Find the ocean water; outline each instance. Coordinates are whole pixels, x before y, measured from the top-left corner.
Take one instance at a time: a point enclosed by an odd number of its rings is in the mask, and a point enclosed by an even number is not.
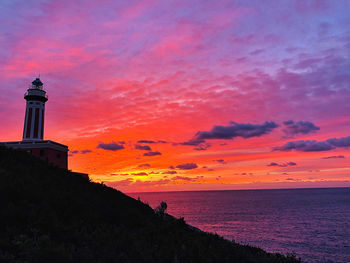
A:
[[[329,188],[327,189],[299,189],[265,190],[219,191],[170,192],[154,193],[133,193],[129,195],[135,198],[140,197],[142,201],[147,202],[154,208],[163,200],[168,204],[168,213],[176,217],[183,217],[187,223],[205,231],[216,233],[230,240],[259,247],[269,252],[288,253],[294,253],[305,262],[350,262],[350,188]]]

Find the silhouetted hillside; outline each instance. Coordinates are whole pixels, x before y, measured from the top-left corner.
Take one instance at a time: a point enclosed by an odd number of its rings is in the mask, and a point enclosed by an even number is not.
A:
[[[101,184],[91,182],[87,179],[69,172],[52,166],[24,152],[0,148],[0,262],[32,263],[77,262],[91,263],[122,262],[299,262],[292,257],[266,253],[260,249],[235,243],[225,240],[219,236],[198,231],[192,229],[182,220],[176,219],[170,216],[159,216],[148,205],[129,197],[118,191]]]

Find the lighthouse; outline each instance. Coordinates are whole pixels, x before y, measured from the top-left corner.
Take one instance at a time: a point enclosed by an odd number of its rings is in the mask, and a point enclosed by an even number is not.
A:
[[[48,99],[46,92],[43,88],[43,84],[39,78],[36,78],[32,83],[31,87],[27,91],[24,96],[26,103],[25,119],[24,122],[23,136],[22,140],[25,141],[31,140],[32,141],[43,140],[44,130],[44,122],[45,104]]]
[[[24,94],[24,98],[26,102],[25,114],[22,141],[0,142],[0,145],[16,149],[25,151],[52,164],[61,168],[68,169],[68,146],[62,144],[51,140],[44,140],[44,127],[45,105],[48,100],[48,97],[43,87],[43,83],[40,78],[36,78]]]

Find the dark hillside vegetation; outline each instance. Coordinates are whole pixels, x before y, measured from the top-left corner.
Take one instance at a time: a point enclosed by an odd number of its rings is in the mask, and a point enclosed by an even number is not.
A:
[[[147,205],[105,185],[91,182],[86,178],[53,166],[26,153],[0,147],[0,262],[33,263],[75,262],[94,263],[121,262],[257,262],[299,262],[292,256],[287,257],[277,254],[269,254],[260,249],[231,242],[215,235],[199,231],[190,227],[182,220],[176,219],[170,216],[161,216]]]

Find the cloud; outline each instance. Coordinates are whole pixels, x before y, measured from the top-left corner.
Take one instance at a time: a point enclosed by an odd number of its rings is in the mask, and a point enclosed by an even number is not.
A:
[[[249,172],[250,173],[244,172],[242,173],[236,173],[233,175],[253,175],[253,173]]]
[[[111,151],[115,151],[119,150],[124,149],[123,142],[115,143],[117,142],[113,142],[109,143],[99,143],[97,147],[95,148],[98,148]]]
[[[175,180],[173,181],[177,180],[190,181],[194,181],[198,180],[198,178],[194,178],[182,176],[176,176],[174,177],[170,180]]]
[[[211,147],[211,144],[207,143],[206,143],[204,139],[192,139],[185,142],[179,143],[181,145],[196,146],[198,146],[192,149],[199,151],[206,150],[210,147]],[[176,143],[175,145],[177,145]]]
[[[116,176],[114,175],[125,176],[129,176],[129,174],[127,173],[123,173],[119,174],[115,173],[113,173],[109,175]]]
[[[266,166],[279,166],[278,163],[272,162],[271,163]]]
[[[124,180],[113,182],[109,182],[108,185],[114,187],[118,188],[121,187],[132,186],[136,188],[134,189],[141,189],[139,188],[148,189],[151,187],[164,185],[171,184],[177,184],[177,181],[182,181],[181,183],[189,182],[194,182],[199,180],[203,178],[203,176],[198,176],[193,178],[184,176],[176,176],[170,179],[163,179],[152,181],[144,181],[138,180],[134,181],[134,179],[130,178]]]
[[[138,140],[137,143],[146,143],[150,144],[153,143],[157,143],[155,141],[149,140]]]
[[[210,131],[200,131],[196,134],[194,139],[191,141],[198,142],[202,140],[211,139],[232,139],[236,137],[241,137],[245,138],[258,137],[269,133],[275,128],[279,126],[273,122],[266,122],[262,124],[241,124],[234,122],[230,122],[230,124],[226,126],[221,126],[217,125],[213,127]]]
[[[108,183],[108,186],[115,187],[125,187],[131,185],[133,183],[133,179],[131,178],[127,178],[127,179],[119,181]]]
[[[79,150],[69,151],[69,156],[74,156],[76,154],[80,154],[78,153],[83,154],[91,153],[92,151],[88,149],[84,149],[86,150],[77,151]]]
[[[164,143],[168,143],[166,141],[160,140],[156,141],[152,140],[138,140],[137,143],[145,143],[149,144]]]
[[[143,167],[150,167],[151,165],[147,163],[143,163],[145,164],[141,164],[136,167],[142,168]]]
[[[284,179],[288,181],[293,181],[298,182],[296,181],[301,181],[301,179],[289,178]],[[288,175],[288,173],[283,173],[283,175]]]
[[[293,166],[298,165],[294,162],[288,162],[284,165],[291,166]]]
[[[272,162],[266,166],[271,166],[269,167],[273,166],[282,167],[293,166],[298,165],[294,162],[290,162],[279,164],[275,162]]]
[[[80,153],[82,154],[91,153],[92,151],[88,149],[84,149],[86,150],[81,150]]]
[[[339,156],[331,156],[321,158],[323,159],[334,159],[341,158],[345,158],[345,156],[341,155],[337,155]]]
[[[177,171],[164,171],[166,172],[162,172],[162,174],[177,174]]]
[[[207,143],[199,145],[197,147],[193,148],[194,150],[198,151],[207,150],[210,146],[211,148],[211,144]]]
[[[216,159],[218,160],[213,160],[219,163],[225,163],[225,160],[223,159]]]
[[[258,137],[271,132],[275,128],[279,126],[273,122],[266,122],[260,125],[258,124],[240,124],[232,121],[226,126],[221,126],[217,125],[213,127],[210,131],[200,131],[196,133],[195,137],[187,141],[180,143],[182,145],[198,146],[193,149],[199,151],[203,150],[207,150],[212,145],[206,142],[207,139],[232,139],[236,137],[241,137],[245,138]]]
[[[161,155],[161,152],[157,151],[149,151],[151,152],[144,153],[143,156],[152,156]]]
[[[296,141],[288,142],[284,145],[280,147],[275,147],[274,150],[283,151],[289,151],[294,150],[304,152],[322,151],[326,151],[334,149],[335,147],[323,141],[309,140],[299,140],[301,141]]]
[[[142,150],[151,151],[151,150],[150,146],[146,145],[140,145],[136,144],[135,147],[135,149]]]
[[[182,145],[198,146],[199,145],[206,142],[205,141],[204,139],[192,139],[190,140],[189,140],[185,142],[179,143]]]
[[[288,142],[282,146],[273,148],[273,150],[284,151],[289,151],[293,150],[305,152],[320,151],[326,151],[334,149],[338,147],[350,147],[350,136],[346,137],[336,138],[332,138],[325,140],[327,141],[305,140],[296,141]]]
[[[138,173],[130,174],[133,176],[147,176],[149,175],[145,172],[142,172]]]
[[[308,121],[301,121],[295,122],[292,120],[287,121],[283,122],[284,127],[283,132],[288,136],[294,136],[300,134],[306,134],[320,130],[320,128],[316,126],[312,123]]]
[[[331,138],[327,140],[328,143],[336,147],[349,147],[350,145],[350,136],[346,137],[338,138]]]
[[[142,188],[145,189],[149,189],[150,187],[159,186],[165,185],[171,183],[170,179],[163,179],[152,181],[144,181],[139,180],[133,181],[133,179],[132,178],[128,178],[130,179],[120,181],[112,182],[108,183],[108,186],[119,188],[117,187],[125,187],[129,186],[136,187],[133,189],[138,189]]]
[[[183,170],[187,170],[194,169],[198,167],[197,164],[193,163],[184,163],[186,164],[181,164],[176,166],[176,168]]]

